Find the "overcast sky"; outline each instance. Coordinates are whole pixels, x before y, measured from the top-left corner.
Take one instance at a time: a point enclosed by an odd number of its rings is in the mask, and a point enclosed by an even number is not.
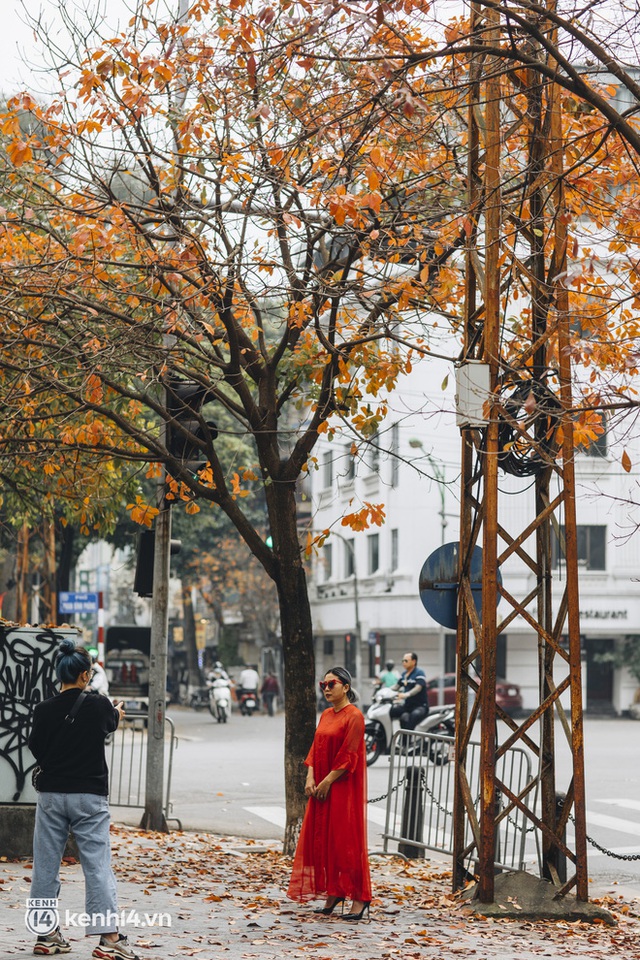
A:
[[[50,27],[49,34],[55,36],[57,19],[55,13],[58,0],[0,0],[0,91],[6,95],[25,88],[35,91],[46,90],[50,86],[40,74],[37,68],[43,64],[44,58],[34,35],[33,29],[28,26],[26,9],[30,15],[36,17],[40,11],[44,12],[45,21]],[[64,7],[69,12],[76,8],[79,23],[87,7],[103,11],[105,22],[115,29],[122,18],[130,19],[125,8],[136,5],[134,0],[64,0]]]
[[[0,17],[0,87],[4,93],[10,93],[23,84],[27,72],[20,63],[17,51],[19,46],[25,48],[33,48],[33,39],[30,32],[21,21],[24,14],[20,3],[16,0],[4,0]]]
[[[56,27],[55,8],[59,0],[23,0],[0,0],[0,93],[9,94],[25,87],[35,92],[40,92],[50,89],[50,83],[34,69],[43,59],[31,29],[27,26],[25,8],[34,16],[44,8],[46,21],[50,26],[50,33],[55,35]],[[629,34],[635,39],[640,29],[640,15],[638,11],[638,0],[600,0],[597,9],[602,18],[602,30],[598,32],[600,36],[611,36],[612,23],[607,21],[606,14],[610,13],[612,19],[625,23],[624,29],[617,37],[617,51],[619,55],[628,43]],[[127,8],[135,7],[135,0],[62,0],[67,11],[76,7],[78,22],[82,19],[82,11],[88,6],[102,10],[107,24],[115,30],[120,20],[127,22],[129,18]],[[469,5],[462,0],[432,0],[432,15],[441,21],[463,11]],[[179,0],[160,0],[160,5],[166,5],[177,10]],[[626,56],[633,62],[637,62],[636,51],[629,51]],[[562,7],[573,7],[577,0],[564,0]]]

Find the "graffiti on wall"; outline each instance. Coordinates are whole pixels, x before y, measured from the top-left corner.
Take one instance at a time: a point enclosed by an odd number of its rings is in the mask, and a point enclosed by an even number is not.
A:
[[[36,704],[57,693],[53,663],[56,650],[63,639],[70,636],[77,638],[77,632],[67,629],[24,627],[0,627],[0,803],[35,803],[36,795],[31,783],[31,774],[35,761],[27,746],[33,710]]]

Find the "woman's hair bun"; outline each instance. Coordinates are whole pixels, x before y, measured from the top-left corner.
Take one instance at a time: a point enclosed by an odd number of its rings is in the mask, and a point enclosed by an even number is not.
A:
[[[75,641],[71,638],[67,637],[62,640],[59,647],[59,654],[66,655],[73,654],[77,649]]]
[[[81,673],[92,670],[92,663],[91,656],[83,647],[77,646],[73,638],[65,637],[60,643],[55,659],[54,664],[57,677],[61,682],[75,684]]]

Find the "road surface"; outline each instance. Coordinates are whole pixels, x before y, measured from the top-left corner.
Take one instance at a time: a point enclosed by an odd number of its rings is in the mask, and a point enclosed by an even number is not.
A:
[[[219,726],[208,713],[172,706],[168,714],[175,726],[178,742],[173,758],[171,795],[174,815],[188,829],[267,840],[282,839],[285,818],[283,763],[284,715],[243,717],[234,712],[228,724]],[[626,894],[640,897],[640,721],[585,718],[585,753],[587,796],[587,833],[602,846],[619,855],[639,858],[626,861],[606,856],[589,844],[588,850],[589,876],[598,888],[625,889]],[[370,849],[382,849],[386,802],[382,800],[368,807]],[[388,792],[389,758],[382,758],[369,769],[369,798],[376,798]],[[118,807],[113,810],[114,819],[135,824],[140,821],[140,810]],[[557,766],[558,788],[563,788],[564,756],[560,750]],[[534,863],[536,852],[532,836],[527,847],[527,859]]]

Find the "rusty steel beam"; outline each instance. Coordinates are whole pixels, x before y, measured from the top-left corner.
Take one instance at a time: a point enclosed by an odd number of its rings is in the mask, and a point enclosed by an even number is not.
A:
[[[468,102],[468,241],[465,256],[465,309],[463,361],[481,361],[488,366],[490,391],[485,406],[486,424],[463,427],[457,670],[456,778],[453,819],[454,889],[461,888],[475,862],[478,900],[485,903],[493,901],[497,838],[501,821],[516,807],[539,834],[542,852],[540,875],[556,884],[558,897],[574,889],[579,900],[587,900],[586,844],[577,553],[568,294],[563,278],[566,274],[567,227],[563,211],[562,134],[560,108],[553,84],[534,70],[509,72],[490,56],[477,55],[469,63]],[[497,637],[517,619],[528,626],[537,649],[539,672],[539,706],[521,723],[497,710],[495,701]],[[505,451],[500,428],[510,428],[514,445],[523,456],[535,459],[533,515],[523,516],[521,529],[509,531],[501,516],[499,474]],[[517,355],[504,352],[502,314],[514,275],[528,292],[528,338]],[[522,125],[522,195],[516,212],[503,189],[501,120],[508,110],[510,129]],[[516,796],[496,776],[496,760],[516,745],[531,750],[539,763],[535,779]],[[495,50],[500,44],[501,12],[472,0],[470,7],[472,33]],[[517,558],[536,580],[521,599],[499,584],[499,563]],[[559,807],[556,787],[556,735],[567,737],[573,768],[563,808]],[[550,541],[563,523],[566,548],[566,578],[559,598],[554,597]],[[473,739],[480,739],[480,797],[470,796],[466,748]],[[471,554],[480,542],[483,550],[482,609],[477,611],[470,579]],[[524,420],[508,398],[531,385],[533,401]],[[569,816],[575,824],[575,843],[570,850],[564,834]],[[571,706],[569,719],[559,699],[568,690]],[[561,881],[565,861],[576,872]],[[514,108],[516,97],[527,104],[525,110]],[[500,809],[496,798],[508,798],[507,806]],[[561,644],[562,635],[568,636],[568,651]],[[559,493],[550,495],[552,477]],[[498,599],[504,605],[498,621]]]
[[[459,615],[457,628],[455,757],[456,769],[452,823],[453,849],[453,890],[461,889],[469,878],[464,853],[467,821],[471,822],[473,834],[479,845],[480,837],[473,801],[470,795],[466,773],[467,748],[474,723],[469,717],[469,673],[467,665],[469,650],[469,617]],[[465,250],[465,278],[464,353],[470,353],[476,330],[479,294],[474,263],[478,212],[481,203],[480,180],[477,175],[480,155],[480,130],[474,110],[480,96],[482,66],[475,61],[470,64],[469,91],[469,105],[467,119],[468,154],[467,161],[467,184],[470,227],[468,243]],[[461,597],[469,588],[470,546],[473,531],[474,451],[474,438],[470,431],[463,431],[461,458],[460,567],[459,574]],[[471,0],[471,25],[474,30],[480,22],[480,13],[477,3]],[[465,611],[468,607],[467,598],[459,604]]]
[[[558,315],[558,356],[560,375],[560,396],[563,413],[561,422],[562,436],[562,476],[564,487],[564,518],[565,522],[566,580],[565,596],[569,647],[569,664],[571,687],[571,737],[570,743],[573,768],[573,776],[570,789],[573,794],[571,805],[568,793],[557,830],[558,835],[562,836],[566,819],[573,807],[576,862],[576,893],[578,900],[588,900],[588,889],[583,717],[582,708],[582,691],[576,505],[576,499],[570,351],[570,316],[568,292],[566,284],[567,256],[567,224],[565,216],[556,216],[554,224],[555,243],[554,256],[556,306]],[[562,121],[558,98],[555,98],[551,114],[550,147],[551,169],[554,176],[555,209],[562,211],[564,182]]]

